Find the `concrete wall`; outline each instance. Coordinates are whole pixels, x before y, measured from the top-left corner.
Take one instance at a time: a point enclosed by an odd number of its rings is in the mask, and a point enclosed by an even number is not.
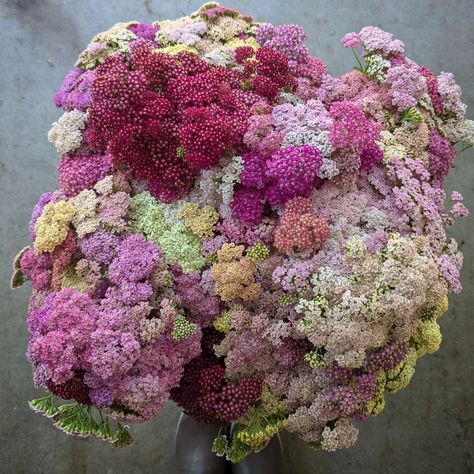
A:
[[[136,446],[124,451],[115,450],[98,442],[73,439],[56,431],[48,420],[30,411],[26,402],[39,393],[32,386],[30,367],[25,359],[26,337],[25,319],[29,285],[12,293],[8,288],[11,258],[27,243],[27,223],[33,206],[41,193],[55,188],[55,168],[58,158],[45,135],[60,113],[50,102],[65,74],[93,35],[119,21],[135,19],[145,21],[177,17],[195,10],[201,1],[119,0],[0,0],[0,232],[1,290],[0,348],[1,352],[0,471],[4,473],[173,473],[173,436],[178,410],[170,403],[158,418],[133,430],[137,439]],[[473,473],[474,419],[474,362],[472,353],[474,292],[473,282],[474,218],[459,222],[453,232],[465,253],[463,276],[464,292],[451,298],[450,312],[441,320],[444,337],[442,348],[437,354],[423,358],[417,366],[417,373],[408,389],[389,397],[385,412],[361,426],[360,440],[355,447],[335,454],[313,452],[297,439],[285,436],[285,474],[322,473],[368,474],[391,473],[424,474]],[[436,71],[453,71],[463,90],[470,113],[474,118],[474,89],[472,79],[474,71],[474,0],[303,0],[281,1],[228,0],[228,4],[261,20],[276,23],[301,23],[310,35],[309,45],[313,53],[322,56],[333,73],[339,74],[353,66],[351,54],[339,46],[339,39],[345,32],[357,30],[368,24],[380,26],[405,41],[409,56]],[[455,188],[465,195],[467,205],[474,211],[474,154],[470,150],[459,157],[447,184],[449,190]]]

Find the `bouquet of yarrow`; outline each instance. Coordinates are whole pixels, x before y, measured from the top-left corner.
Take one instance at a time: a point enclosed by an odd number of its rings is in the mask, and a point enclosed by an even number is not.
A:
[[[300,26],[258,23],[236,11],[213,3],[175,21],[120,23],[93,38],[53,99],[65,111],[47,135],[59,153],[58,190],[42,194],[33,212],[29,228],[33,245],[22,250],[15,259],[12,287],[29,280],[32,286],[28,318],[29,343],[27,355],[36,385],[49,393],[29,403],[33,409],[51,418],[55,426],[69,434],[100,438],[120,447],[132,443],[126,424],[152,419],[170,399],[195,419],[217,425],[235,424],[234,437],[217,436],[212,450],[235,462],[260,449],[281,429],[293,432],[315,449],[334,450],[354,444],[358,432],[352,421],[362,421],[384,409],[384,396],[408,385],[419,357],[437,350],[442,338],[437,320],[448,308],[448,292],[459,292],[462,257],[454,240],[446,237],[446,228],[468,213],[458,192],[453,192],[446,206],[443,183],[458,152],[474,143],[474,122],[466,119],[460,90],[451,73],[436,74],[405,56],[403,43],[375,26],[343,36],[342,45],[353,50],[358,66],[340,77],[331,76],[321,58],[313,57],[303,43],[307,36]]]

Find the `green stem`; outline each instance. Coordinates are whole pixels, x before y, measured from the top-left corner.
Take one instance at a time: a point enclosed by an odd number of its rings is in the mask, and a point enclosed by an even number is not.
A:
[[[364,71],[364,69],[360,60],[354,48],[351,48],[351,49],[356,60],[359,66],[360,73]]]
[[[472,147],[472,145],[468,145],[466,146],[459,151],[459,155],[460,154],[466,150]]]

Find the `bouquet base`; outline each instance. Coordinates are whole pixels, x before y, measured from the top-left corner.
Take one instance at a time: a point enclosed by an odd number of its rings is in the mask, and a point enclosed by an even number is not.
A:
[[[238,464],[232,464],[226,461],[225,458],[216,456],[211,450],[214,439],[222,431],[219,427],[200,422],[188,415],[181,413],[177,426],[175,445],[175,456],[177,471],[182,474],[281,474],[282,456],[282,445],[279,437],[275,436],[261,452],[250,454]],[[233,431],[229,428],[230,436]]]

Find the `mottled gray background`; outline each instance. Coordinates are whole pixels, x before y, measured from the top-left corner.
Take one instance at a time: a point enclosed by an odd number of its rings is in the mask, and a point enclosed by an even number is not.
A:
[[[13,293],[9,291],[10,260],[27,242],[27,223],[33,206],[42,192],[55,189],[55,168],[58,158],[46,135],[51,123],[61,114],[50,102],[64,76],[93,35],[119,21],[173,18],[192,12],[200,5],[201,1],[117,0],[0,0],[0,232],[1,290],[0,348],[1,352],[0,473],[159,473],[173,474],[173,438],[178,409],[169,403],[158,418],[134,429],[137,444],[128,450],[117,450],[94,441],[77,440],[56,431],[48,420],[30,411],[26,402],[39,394],[32,385],[30,368],[25,360],[26,338],[25,319],[29,284]],[[458,222],[453,232],[465,253],[463,274],[464,292],[451,298],[450,311],[441,319],[444,341],[439,353],[420,360],[414,379],[408,388],[388,398],[385,412],[361,426],[360,440],[353,448],[335,453],[314,453],[301,442],[288,436],[284,437],[284,474],[323,473],[396,473],[419,474],[472,473],[474,462],[474,362],[472,353],[474,292],[473,282],[474,218]],[[309,45],[313,53],[323,57],[332,73],[339,74],[353,67],[352,53],[339,47],[339,38],[348,31],[357,31],[368,23],[379,26],[405,41],[408,55],[436,71],[452,71],[463,89],[470,116],[474,119],[474,90],[472,78],[474,71],[474,0],[298,0],[288,1],[266,0],[230,0],[226,3],[263,21],[275,23],[301,23],[310,35]],[[459,156],[447,184],[449,190],[455,188],[464,194],[467,206],[474,210],[474,154],[470,151]]]

